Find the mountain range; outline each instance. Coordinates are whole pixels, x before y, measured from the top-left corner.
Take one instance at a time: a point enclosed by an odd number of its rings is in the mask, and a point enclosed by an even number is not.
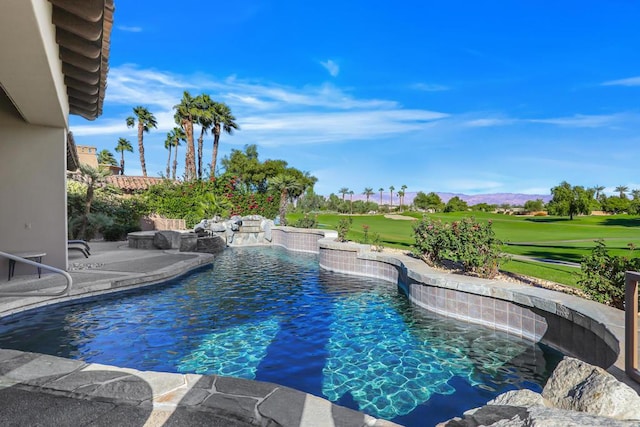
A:
[[[522,206],[526,202],[530,200],[542,199],[546,203],[552,199],[551,195],[511,193],[500,193],[486,194],[468,195],[460,193],[452,193],[436,192],[444,203],[456,196],[465,201],[470,206],[482,203],[486,203],[492,205],[497,205],[508,204],[514,206]],[[405,192],[405,197],[404,204],[411,204],[417,193],[418,192]],[[390,199],[389,190],[382,193],[382,204],[388,204]],[[378,192],[370,197],[370,200],[380,204],[380,193]],[[366,200],[365,196],[361,194],[353,194],[353,200]],[[397,205],[399,201],[396,191],[393,194],[393,204]],[[349,200],[349,194],[344,198]]]

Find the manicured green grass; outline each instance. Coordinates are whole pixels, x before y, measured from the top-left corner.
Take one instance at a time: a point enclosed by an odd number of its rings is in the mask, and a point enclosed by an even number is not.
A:
[[[494,230],[498,238],[505,242],[504,251],[509,254],[579,263],[583,256],[588,255],[598,239],[604,240],[610,253],[619,256],[640,256],[640,216],[619,215],[575,217],[573,221],[565,217],[535,217],[513,216],[479,212],[427,214],[429,217],[448,222],[458,220],[464,217],[473,216],[480,221],[492,221]],[[346,238],[360,242],[364,239],[363,224],[369,225],[369,238],[374,233],[378,233],[385,246],[405,249],[409,249],[413,243],[413,221],[388,219],[381,215],[352,216],[353,224]],[[575,286],[577,282],[576,268],[552,264],[544,264],[523,260],[512,260],[504,265],[504,270]],[[340,219],[345,216],[334,214],[318,214],[319,228],[335,229]],[[422,213],[410,212],[403,215],[418,219],[424,217]],[[292,214],[287,217],[290,222],[297,220],[302,214]],[[627,244],[632,244],[639,248],[637,252],[631,252]]]

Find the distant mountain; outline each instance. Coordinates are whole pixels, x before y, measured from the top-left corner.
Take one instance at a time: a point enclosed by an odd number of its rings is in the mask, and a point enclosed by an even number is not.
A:
[[[546,203],[552,199],[551,195],[507,193],[482,194],[478,195],[469,195],[458,193],[450,193],[436,192],[445,204],[450,199],[456,196],[465,201],[470,206],[482,203],[492,204],[496,205],[507,204],[517,206],[522,206],[526,202],[530,200],[542,199]],[[418,192],[405,192],[405,204],[411,204],[417,193]],[[384,191],[382,198],[382,204],[389,204],[389,191]],[[370,201],[380,203],[380,193],[378,192],[370,197]],[[366,200],[365,195],[359,195],[353,194],[353,200]],[[393,194],[393,204],[398,205],[399,201],[396,191]],[[344,200],[349,200],[348,194]],[[339,193],[338,197],[342,197]]]

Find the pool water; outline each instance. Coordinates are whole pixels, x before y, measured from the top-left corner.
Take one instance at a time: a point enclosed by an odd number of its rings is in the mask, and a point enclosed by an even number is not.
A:
[[[142,370],[225,375],[278,383],[320,396],[342,405],[409,426],[431,425],[461,414],[465,410],[481,405],[502,392],[518,388],[527,388],[539,391],[562,355],[544,345],[439,316],[411,305],[398,286],[386,282],[328,272],[320,269],[315,255],[294,253],[278,248],[241,248],[227,250],[215,257],[214,265],[162,285],[34,310],[3,319],[0,329],[0,347],[30,351]]]

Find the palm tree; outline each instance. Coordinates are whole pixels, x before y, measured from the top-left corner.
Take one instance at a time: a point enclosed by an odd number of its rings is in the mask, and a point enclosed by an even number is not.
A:
[[[294,193],[300,190],[301,185],[297,178],[291,174],[285,173],[281,173],[273,177],[268,180],[268,187],[280,193],[279,215],[281,224],[286,226],[286,207],[290,192]]]
[[[393,190],[395,190],[395,188],[393,185],[389,187],[390,193],[390,205],[392,208],[393,204]]]
[[[369,203],[369,200],[370,196],[374,194],[373,189],[371,188],[365,188],[364,192],[362,194],[366,196],[366,202]]]
[[[618,185],[615,189],[616,192],[619,192],[619,197],[622,198],[626,198],[626,194],[625,193],[629,191],[629,188],[627,186],[621,185],[619,187]]]
[[[175,149],[174,159],[173,163],[172,172],[172,179],[175,180],[176,178],[176,172],[178,160],[178,146],[180,146],[180,141],[186,141],[186,136],[183,129],[180,127],[174,127],[170,133],[172,140],[172,145]],[[167,178],[169,177],[167,174]]]
[[[174,116],[175,122],[181,126],[185,134],[187,144],[187,148],[185,158],[185,180],[190,181],[196,178],[195,153],[193,134],[193,126],[197,110],[197,106],[195,100],[188,91],[184,91],[181,102],[173,107],[176,111]]]
[[[79,236],[84,239],[86,236],[86,230],[88,225],[92,202],[94,195],[94,189],[98,183],[104,180],[104,178],[110,174],[108,168],[101,167],[95,168],[86,164],[81,163],[78,168],[87,184],[87,191],[85,201],[85,211],[82,220],[79,232]]]
[[[112,153],[108,150],[107,149],[103,149],[97,154],[97,158],[98,164],[102,165],[106,165],[117,166],[117,162],[115,158]]]
[[[405,201],[404,199],[407,187],[408,186],[403,184],[401,187],[402,192],[401,201],[400,199],[400,203],[401,207],[403,205]]]
[[[168,151],[168,159],[166,169],[166,178],[169,179],[170,177],[170,172],[171,158],[173,147],[174,140],[172,136],[171,132],[168,132],[165,141],[164,146]]]
[[[213,126],[213,114],[214,102],[208,94],[197,95],[195,99],[196,108],[194,120],[201,126],[201,131],[197,141],[198,142],[197,151],[197,173],[198,179],[202,179],[202,168],[203,150],[204,136],[209,129]]]
[[[115,148],[115,151],[121,153],[120,168],[120,174],[124,176],[125,164],[124,155],[124,151],[133,152],[133,147],[132,147],[130,142],[126,139],[121,137],[122,138],[119,138],[118,142]]]
[[[403,208],[403,202],[405,193],[403,190],[399,190],[397,193],[399,198],[400,210],[404,209]]]
[[[353,214],[353,196],[354,192],[353,190],[349,190],[348,194],[350,195],[350,214]]]
[[[345,196],[348,192],[349,194],[349,189],[346,187],[342,187],[338,192],[342,194],[342,201],[346,200],[345,199]]]
[[[380,187],[378,191],[379,191],[380,195],[380,206],[382,206],[383,194],[384,188]]]
[[[597,185],[596,186],[592,188],[595,190],[595,199],[598,200],[601,192],[602,191],[605,189],[605,186]]]
[[[640,189],[634,189],[632,190],[631,191],[631,195],[632,193],[633,200],[639,200],[640,198]]]
[[[144,177],[147,176],[145,159],[144,154],[143,135],[144,131],[148,133],[151,128],[157,128],[157,122],[155,116],[146,108],[141,106],[133,107],[134,116],[127,117],[126,122],[127,126],[130,128],[134,127],[137,118],[138,128],[138,145],[140,156],[141,169]]]
[[[214,102],[212,111],[213,119],[213,134],[214,136],[211,168],[211,177],[215,177],[216,166],[220,135],[222,131],[232,136],[234,130],[240,130],[239,126],[235,121],[236,119],[231,112],[231,109],[224,103]]]

